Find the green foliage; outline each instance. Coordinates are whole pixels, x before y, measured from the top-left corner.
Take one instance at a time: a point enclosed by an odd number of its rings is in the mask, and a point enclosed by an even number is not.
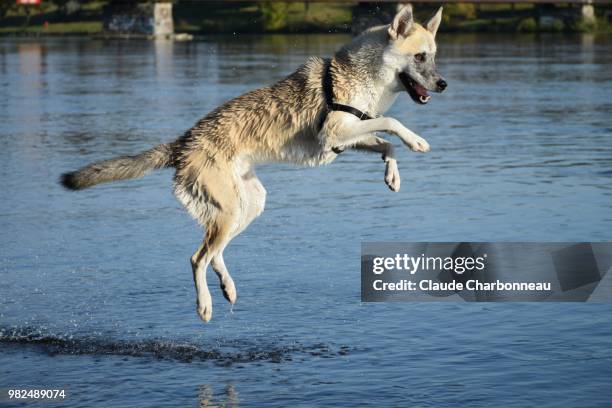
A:
[[[443,16],[447,16],[448,19],[462,18],[465,19],[475,19],[477,16],[477,12],[476,5],[472,3],[450,3],[444,5],[444,11]]]
[[[564,25],[563,21],[559,19],[555,19],[555,20],[552,25],[551,30],[551,31],[556,32],[560,32],[564,30]]]
[[[571,26],[571,31],[579,32],[584,33],[594,32],[598,28],[597,24],[591,23],[585,21],[580,20],[574,21]],[[603,26],[599,27],[601,32],[602,31],[606,31]]]
[[[520,20],[516,28],[518,32],[535,32],[538,28],[538,26],[536,21],[533,17],[529,17],[524,19]]]
[[[102,22],[75,22],[73,23],[51,23],[46,27],[42,25],[32,25],[25,27],[4,27],[0,26],[0,34],[16,34],[37,35],[46,34],[51,35],[82,34],[96,34],[102,31]]]
[[[285,27],[287,22],[288,8],[288,4],[281,2],[264,2],[259,4],[259,9],[262,15],[263,19],[263,28],[267,31],[276,31],[281,29]]]

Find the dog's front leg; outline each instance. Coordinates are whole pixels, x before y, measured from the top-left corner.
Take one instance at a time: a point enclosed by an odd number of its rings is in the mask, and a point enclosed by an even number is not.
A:
[[[408,129],[404,126],[396,119],[388,117],[382,117],[361,121],[343,112],[336,112],[339,114],[331,121],[339,121],[335,123],[331,122],[330,127],[334,136],[330,142],[335,146],[341,147],[353,145],[359,142],[361,137],[377,132],[385,132],[399,137],[405,145],[415,152],[427,152],[430,148],[426,140]]]
[[[358,150],[377,152],[382,154],[382,158],[385,163],[385,182],[391,190],[397,192],[400,188],[400,175],[394,153],[394,146],[389,142],[372,134],[363,139],[353,147]]]

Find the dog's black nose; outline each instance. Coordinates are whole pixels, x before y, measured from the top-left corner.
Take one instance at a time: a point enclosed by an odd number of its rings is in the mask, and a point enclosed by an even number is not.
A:
[[[443,79],[439,79],[436,84],[437,86],[440,91],[444,91],[447,87],[447,82]]]

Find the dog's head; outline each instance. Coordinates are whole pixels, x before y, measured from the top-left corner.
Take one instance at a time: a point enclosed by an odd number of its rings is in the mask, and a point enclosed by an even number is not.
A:
[[[430,98],[428,91],[441,92],[447,87],[447,83],[437,71],[435,62],[436,48],[435,37],[442,18],[442,6],[437,12],[427,23],[424,27],[413,20],[412,6],[408,5],[400,10],[396,15],[387,30],[388,38],[388,43],[383,56],[384,64],[393,69],[397,76],[398,82],[410,95],[417,104],[426,104]]]

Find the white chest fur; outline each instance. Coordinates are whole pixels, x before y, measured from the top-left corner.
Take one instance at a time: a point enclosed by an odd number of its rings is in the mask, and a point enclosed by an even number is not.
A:
[[[395,101],[398,95],[396,82],[392,73],[389,75],[385,75],[370,83],[364,85],[350,104],[355,107],[366,112],[371,115],[376,116],[381,116],[390,108]]]

